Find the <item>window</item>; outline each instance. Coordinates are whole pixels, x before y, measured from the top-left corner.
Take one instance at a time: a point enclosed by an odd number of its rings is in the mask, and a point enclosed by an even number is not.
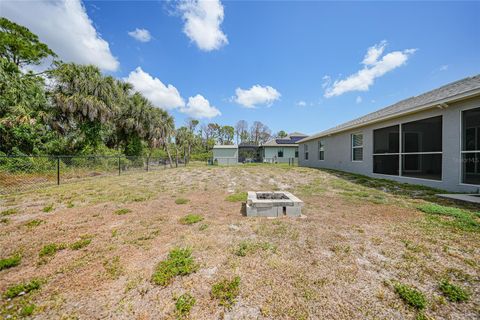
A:
[[[373,131],[374,144],[373,146],[374,150],[373,157],[373,172],[375,173],[393,175],[399,175],[399,130],[399,125],[378,129]]]
[[[295,150],[295,158],[298,158],[299,153],[298,148]]]
[[[462,112],[462,157],[461,161],[462,165],[462,182],[470,184],[480,184],[480,107]]]
[[[322,140],[318,141],[318,160],[324,161],[324,157],[325,153],[324,155],[325,149],[324,151],[325,147],[324,142],[325,141]]]
[[[284,149],[283,148],[279,148],[277,152],[277,154],[279,158],[283,158],[284,153]]]
[[[374,131],[374,141],[373,172],[376,173],[434,180],[441,180],[442,174],[442,117],[438,116],[380,129]]]
[[[363,161],[363,134],[353,134],[351,135],[352,147],[352,160],[355,161]]]
[[[308,160],[308,146],[306,143],[304,146],[304,156],[305,160]]]

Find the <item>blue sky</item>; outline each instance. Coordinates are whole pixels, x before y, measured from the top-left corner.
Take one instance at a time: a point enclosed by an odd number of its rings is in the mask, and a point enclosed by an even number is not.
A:
[[[197,1],[180,2],[132,1],[90,1],[76,5],[55,1],[40,1],[26,5],[12,2],[0,5],[0,12],[11,19],[28,26],[67,61],[98,64],[106,73],[135,82],[136,89],[143,91],[159,106],[168,108],[180,126],[190,116],[200,117],[200,121],[234,125],[237,120],[262,121],[273,130],[298,131],[311,134],[436,87],[480,72],[480,2],[403,2],[300,2],[214,1],[205,6]],[[78,18],[79,22],[63,31],[60,16],[70,16],[70,20]],[[43,12],[53,21],[58,21],[49,28],[36,22]],[[82,43],[95,43],[89,49],[81,48]],[[142,29],[137,40],[134,36],[135,29]]]

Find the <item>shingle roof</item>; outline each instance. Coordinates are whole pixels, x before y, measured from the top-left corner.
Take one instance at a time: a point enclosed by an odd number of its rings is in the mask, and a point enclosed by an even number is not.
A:
[[[289,134],[285,137],[284,138],[280,138],[272,139],[263,144],[262,146],[275,146],[290,147],[294,147],[298,146],[298,141],[303,137],[307,137],[307,135],[298,132],[294,132]]]
[[[238,149],[238,145],[214,145],[213,148],[216,149]]]
[[[480,87],[480,74],[471,77],[465,78],[438,88],[420,95],[405,99],[387,107],[350,121],[300,140],[300,142],[304,142],[324,136],[363,126],[372,122],[376,122],[380,121],[407,113],[423,110],[430,107],[434,107],[439,104],[448,102],[459,98],[463,98],[469,94],[477,94]]]

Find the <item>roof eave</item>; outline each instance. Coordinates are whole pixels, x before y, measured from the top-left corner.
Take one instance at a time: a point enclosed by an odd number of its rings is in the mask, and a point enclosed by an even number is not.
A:
[[[296,142],[298,143],[302,143],[335,134],[354,129],[385,121],[412,114],[424,111],[433,108],[438,107],[445,108],[445,104],[451,103],[470,98],[480,95],[480,88],[466,92],[427,104],[402,112],[383,117],[358,124],[331,131],[324,134],[321,133],[307,137]]]

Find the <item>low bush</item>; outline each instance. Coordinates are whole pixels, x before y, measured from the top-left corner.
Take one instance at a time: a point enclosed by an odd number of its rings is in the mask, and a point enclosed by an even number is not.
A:
[[[11,299],[16,297],[20,295],[23,295],[35,290],[39,289],[42,283],[38,280],[32,280],[32,281],[15,285],[8,287],[4,293],[4,297],[8,299]]]
[[[203,220],[204,219],[201,215],[195,214],[188,214],[180,219],[179,221],[181,224],[188,225],[197,223]]]
[[[81,239],[75,242],[74,242],[69,245],[69,248],[73,250],[78,250],[83,248],[87,246],[91,243],[92,239],[92,236],[88,235],[84,235],[86,236],[82,236]]]
[[[175,306],[176,312],[178,317],[181,318],[188,316],[192,308],[195,304],[196,302],[195,298],[191,295],[187,293],[178,297],[176,301]]]
[[[190,274],[196,272],[198,269],[198,264],[196,263],[191,255],[192,251],[188,248],[175,248],[170,251],[167,259],[158,263],[158,264],[152,277],[153,282],[158,285],[165,286],[170,283],[172,279],[176,276],[181,276]]]
[[[48,244],[43,247],[42,248],[39,253],[39,257],[53,256],[57,252],[66,248],[66,246],[65,244],[61,244],[51,243],[52,244]]]
[[[466,291],[466,290],[459,286],[455,285],[451,283],[447,280],[442,280],[439,285],[439,289],[447,298],[449,300],[453,302],[464,302],[469,300],[470,296],[469,292]]]
[[[224,279],[214,284],[212,287],[211,293],[212,297],[219,300],[219,304],[224,307],[229,309],[236,303],[236,299],[239,294],[240,290],[240,277],[236,276],[233,280]]]
[[[15,214],[19,211],[17,210],[19,209],[13,208],[5,210],[1,212],[0,211],[0,216],[6,216]]]
[[[118,215],[124,215],[131,212],[131,210],[126,208],[123,208],[116,210],[114,213]]]
[[[417,309],[421,310],[425,308],[427,303],[426,299],[423,293],[420,291],[407,285],[397,282],[396,281],[393,285],[396,292],[403,301],[409,305]]]
[[[231,194],[226,197],[226,201],[233,202],[243,202],[247,200],[247,196],[248,196],[247,192],[241,192],[237,193]]]
[[[181,205],[188,203],[190,201],[189,199],[181,198],[177,198],[175,201],[176,204]]]
[[[15,254],[15,255],[8,257],[9,258],[0,259],[0,271],[6,269],[14,267],[19,265],[21,261],[21,257],[19,254]]]
[[[41,210],[46,213],[53,211],[54,207],[53,204],[51,204],[46,206]]]

